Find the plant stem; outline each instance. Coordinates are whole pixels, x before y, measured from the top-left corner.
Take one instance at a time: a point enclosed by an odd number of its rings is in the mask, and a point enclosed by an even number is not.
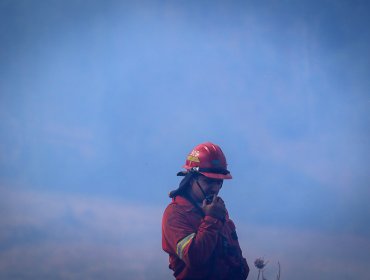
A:
[[[278,271],[277,280],[280,280],[280,263],[278,260]]]

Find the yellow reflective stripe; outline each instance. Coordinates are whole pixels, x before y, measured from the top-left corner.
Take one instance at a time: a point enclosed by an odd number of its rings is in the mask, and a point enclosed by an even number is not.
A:
[[[200,162],[200,161],[198,157],[189,155],[187,158],[187,160],[194,162]]]
[[[193,233],[187,236],[177,243],[177,248],[176,252],[180,259],[182,259],[183,253],[183,251],[184,249],[195,235],[195,233]]]

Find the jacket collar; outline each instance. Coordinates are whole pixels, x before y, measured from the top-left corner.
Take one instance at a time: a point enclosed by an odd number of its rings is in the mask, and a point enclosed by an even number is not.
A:
[[[185,196],[178,195],[172,199],[172,203],[173,203],[177,204],[181,206],[188,212],[197,212],[204,216],[204,214],[200,206],[196,205],[196,203],[191,201],[191,199]]]

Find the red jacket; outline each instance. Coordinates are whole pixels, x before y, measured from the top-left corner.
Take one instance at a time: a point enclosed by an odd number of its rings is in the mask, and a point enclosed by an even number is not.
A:
[[[200,208],[195,206],[183,196],[178,196],[173,199],[164,212],[162,223],[162,247],[169,255],[170,269],[174,270],[174,276],[178,279],[224,279],[243,280],[247,278],[249,272],[249,268],[245,259],[242,254],[237,237],[234,224],[227,214],[224,222],[210,216],[205,216]]]

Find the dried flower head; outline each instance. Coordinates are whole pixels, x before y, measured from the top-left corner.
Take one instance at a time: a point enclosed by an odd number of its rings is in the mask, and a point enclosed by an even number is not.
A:
[[[265,263],[264,259],[262,258],[257,258],[254,263],[254,264],[258,269],[262,269],[266,266],[267,262]]]

